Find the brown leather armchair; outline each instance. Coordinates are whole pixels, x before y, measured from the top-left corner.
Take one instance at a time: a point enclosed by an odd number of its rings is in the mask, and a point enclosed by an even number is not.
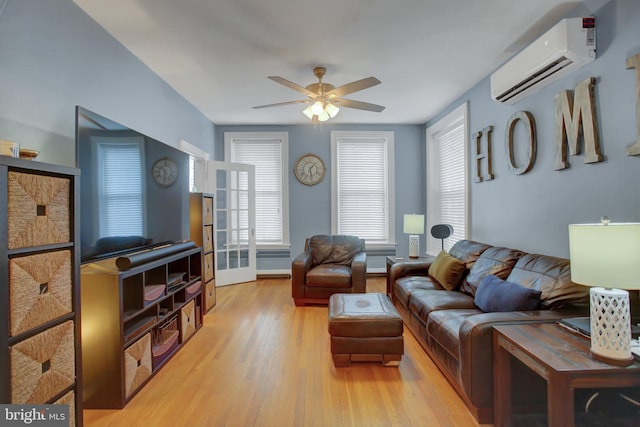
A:
[[[308,304],[328,304],[329,297],[335,293],[366,293],[366,257],[364,240],[355,236],[337,235],[317,235],[306,239],[304,251],[292,261],[292,296],[296,306]]]

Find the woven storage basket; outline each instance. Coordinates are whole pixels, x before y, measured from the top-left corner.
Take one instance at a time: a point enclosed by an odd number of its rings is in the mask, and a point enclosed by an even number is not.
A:
[[[63,404],[69,406],[69,426],[76,426],[75,415],[75,395],[73,391],[71,391],[64,395],[59,399],[52,403],[57,404]]]
[[[126,349],[124,354],[125,366],[125,393],[127,398],[149,378],[152,372],[152,358],[151,335],[148,333]]]
[[[40,175],[15,172],[8,172],[8,248],[11,249],[66,242],[70,242],[70,214],[69,210],[70,180],[65,178],[59,178]]]
[[[72,310],[71,255],[70,250],[66,250],[9,259],[9,291],[10,313],[10,335],[14,336],[71,312]]]
[[[214,305],[215,307],[216,301],[215,280],[213,280],[205,284],[206,300],[206,310],[210,310]]]
[[[204,277],[206,283],[214,278],[214,268],[213,255],[214,254],[210,253],[204,256],[205,268],[205,273],[204,271],[205,279]]]
[[[184,306],[181,310],[181,330],[182,342],[185,342],[195,331],[196,322],[195,309],[195,305],[193,300],[192,300]]]
[[[45,403],[66,388],[72,386],[75,381],[74,321],[68,321],[16,344],[10,347],[11,381],[11,403],[30,404]]]
[[[213,250],[213,227],[212,225],[208,225],[204,227],[204,241],[203,248],[205,252],[212,252]]]
[[[205,223],[209,224],[213,223],[213,198],[211,197],[205,197],[204,200],[204,219]]]

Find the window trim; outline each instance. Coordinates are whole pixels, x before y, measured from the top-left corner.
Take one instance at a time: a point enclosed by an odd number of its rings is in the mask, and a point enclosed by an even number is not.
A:
[[[339,233],[338,228],[338,187],[337,189],[338,177],[337,159],[338,153],[337,147],[339,139],[384,139],[386,144],[387,168],[386,179],[387,183],[388,223],[388,241],[384,242],[369,243],[365,242],[367,249],[395,250],[397,246],[395,232],[395,186],[394,135],[394,131],[331,131],[331,229],[333,234]]]
[[[426,140],[425,155],[426,175],[425,179],[426,191],[426,213],[427,235],[426,244],[427,254],[435,255],[441,250],[440,241],[431,237],[430,232],[431,227],[435,224],[431,218],[429,206],[430,204],[430,191],[429,144],[433,144],[437,135],[461,124],[464,126],[463,137],[464,135],[464,153],[465,157],[464,166],[464,180],[465,190],[464,199],[465,203],[464,218],[464,223],[465,229],[464,238],[467,239],[470,235],[470,196],[469,173],[469,104],[468,100],[453,110],[434,124],[426,128]]]
[[[282,193],[281,197],[282,209],[281,221],[282,233],[282,242],[277,244],[271,243],[265,244],[256,240],[256,250],[282,249],[290,247],[289,211],[290,207],[289,202],[289,184],[288,135],[288,131],[261,131],[259,132],[224,132],[225,162],[237,162],[232,159],[232,145],[236,139],[251,140],[279,140],[281,151],[281,183]]]

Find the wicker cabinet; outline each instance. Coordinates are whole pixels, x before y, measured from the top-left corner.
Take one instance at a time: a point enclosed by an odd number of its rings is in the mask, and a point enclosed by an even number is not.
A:
[[[79,272],[78,177],[80,173],[77,169],[0,156],[0,282],[0,399],[0,403],[31,404],[68,404],[71,426],[82,426],[81,356],[79,314],[80,299]]]
[[[122,409],[162,367],[202,325],[203,310],[201,278],[202,264],[201,249],[192,244],[190,249],[180,250],[122,270],[118,269],[116,257],[83,265],[81,276],[83,317],[82,322],[83,379],[84,407],[95,409]]]
[[[191,193],[190,198],[190,232],[191,240],[203,249],[203,272],[202,270],[203,284],[204,305],[206,313],[216,305],[216,297],[214,267],[214,195],[205,193]]]

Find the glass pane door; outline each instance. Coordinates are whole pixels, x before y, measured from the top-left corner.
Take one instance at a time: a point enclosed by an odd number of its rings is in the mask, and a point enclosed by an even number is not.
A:
[[[255,257],[255,179],[254,166],[245,164],[211,161],[210,166],[210,188],[214,188],[215,198],[215,268],[216,286],[252,281],[256,279]]]

